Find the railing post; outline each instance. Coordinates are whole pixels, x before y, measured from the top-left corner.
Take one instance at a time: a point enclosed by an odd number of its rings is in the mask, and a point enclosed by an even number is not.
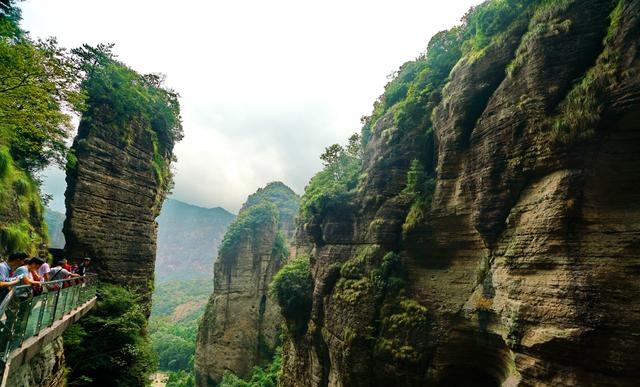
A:
[[[54,302],[53,306],[51,318],[49,322],[48,326],[51,326],[56,319],[56,315],[58,307],[60,295],[60,289],[56,291],[55,292]]]

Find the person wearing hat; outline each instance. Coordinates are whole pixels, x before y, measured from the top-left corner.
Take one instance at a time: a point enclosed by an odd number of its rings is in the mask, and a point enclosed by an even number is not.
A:
[[[77,270],[76,273],[82,276],[86,275],[87,271],[87,267],[91,264],[91,258],[89,257],[85,257],[80,265]]]

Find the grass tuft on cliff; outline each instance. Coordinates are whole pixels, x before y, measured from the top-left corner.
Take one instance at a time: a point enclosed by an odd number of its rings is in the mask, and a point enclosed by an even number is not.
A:
[[[620,65],[620,54],[613,49],[615,38],[619,31],[624,1],[619,0],[610,15],[610,24],[606,35],[603,41],[603,50],[596,62],[586,73],[583,77],[569,92],[559,106],[557,114],[551,120],[551,129],[552,137],[558,142],[568,144],[578,141],[590,139],[594,137],[599,126],[604,108],[602,95],[608,88],[617,83],[616,74]]]

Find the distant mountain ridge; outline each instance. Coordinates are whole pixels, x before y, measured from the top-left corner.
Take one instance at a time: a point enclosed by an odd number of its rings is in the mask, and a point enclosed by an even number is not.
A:
[[[218,246],[222,239],[229,224],[235,219],[235,215],[220,207],[210,208],[205,208],[193,205],[173,199],[167,199],[162,208],[160,215],[157,219],[158,225],[158,234],[155,271],[156,281],[161,282],[177,279],[213,278],[213,263],[217,253]]]

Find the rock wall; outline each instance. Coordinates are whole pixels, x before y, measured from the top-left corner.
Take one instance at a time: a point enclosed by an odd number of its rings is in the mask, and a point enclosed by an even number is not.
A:
[[[7,381],[7,386],[16,387],[62,387],[66,385],[66,381],[65,377],[66,373],[64,361],[64,354],[62,340],[62,336],[42,349],[38,355],[37,355],[26,364],[14,371],[9,377]]]
[[[287,387],[432,386],[635,386],[640,376],[640,280],[640,206],[640,76],[640,0],[543,2],[533,7],[524,24],[515,23],[481,52],[463,57],[453,69],[435,109],[426,112],[433,123],[434,142],[425,139],[424,128],[399,129],[390,113],[378,120],[365,150],[365,179],[353,199],[335,204],[322,217],[310,219],[305,228],[315,244],[311,270],[315,282],[313,312],[306,335],[288,340],[285,346],[282,385]],[[415,217],[412,198],[405,192],[413,159],[433,163],[434,186],[423,215]]]
[[[99,105],[81,120],[78,133],[71,148],[76,160],[67,167],[65,202],[67,211],[63,230],[66,241],[65,249],[71,260],[79,260],[86,255],[92,257],[91,272],[97,273],[103,281],[132,286],[141,290],[150,299],[155,262],[157,227],[155,220],[160,211],[166,190],[165,183],[158,172],[157,159],[168,165],[172,157],[173,141],[165,139],[164,146],[158,147],[154,142],[154,133],[144,120],[133,120],[124,127],[119,127],[103,117],[108,117],[108,113],[104,113]]]
[[[196,384],[202,387],[216,386],[221,380],[226,370],[245,378],[254,366],[263,364],[271,360],[283,320],[276,302],[268,296],[268,286],[273,276],[289,257],[287,246],[293,234],[293,215],[297,210],[299,199],[295,193],[281,183],[271,183],[249,197],[236,219],[230,226],[219,249],[219,255],[214,267],[214,291],[207,306],[198,333],[195,362]]]

